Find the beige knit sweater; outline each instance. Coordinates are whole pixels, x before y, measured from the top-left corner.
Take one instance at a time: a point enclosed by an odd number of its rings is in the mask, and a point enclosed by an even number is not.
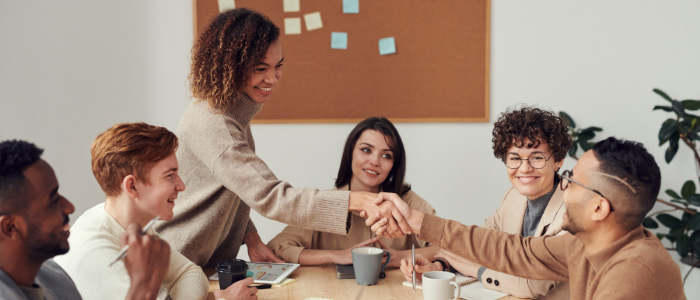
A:
[[[174,208],[175,218],[157,228],[161,235],[175,249],[200,266],[213,268],[220,260],[236,258],[245,235],[256,230],[249,218],[250,207],[265,217],[298,227],[347,235],[349,192],[320,191],[312,188],[293,188],[289,183],[277,179],[267,166],[254,152],[254,143],[249,124],[251,120],[263,107],[246,96],[237,100],[235,105],[223,112],[212,109],[206,101],[195,101],[188,106],[178,126],[179,147],[176,154],[179,162],[181,176],[186,185],[185,191],[180,193]]]
[[[288,226],[279,234],[269,241],[268,245],[273,252],[284,261],[292,263],[298,263],[300,253],[305,249],[336,250],[342,250],[347,249],[363,241],[367,240],[376,236],[369,226],[364,223],[364,219],[354,212],[352,215],[353,220],[352,225],[347,235],[342,235],[322,232],[290,226]],[[388,248],[399,250],[407,250],[411,249],[411,245],[415,245],[417,248],[429,246],[429,243],[417,239],[415,233],[398,238],[388,239],[384,237],[379,237]],[[426,201],[411,190],[406,193],[402,198],[411,208],[429,214],[435,215],[435,209]],[[347,191],[349,187],[345,186],[336,190]],[[369,246],[380,247],[378,243]]]
[[[54,261],[59,264],[74,281],[83,299],[124,300],[130,287],[130,278],[123,262],[118,262],[111,267],[107,266],[118,254],[121,249],[120,244],[120,236],[126,231],[104,208],[105,203],[101,203],[88,210],[79,217],[71,228],[71,234],[69,238],[70,250],[67,254],[55,257]],[[166,299],[169,294],[172,299],[206,299],[209,286],[208,281],[201,268],[176,251],[171,251],[169,268],[159,292],[158,299]],[[158,235],[152,228],[148,234]]]

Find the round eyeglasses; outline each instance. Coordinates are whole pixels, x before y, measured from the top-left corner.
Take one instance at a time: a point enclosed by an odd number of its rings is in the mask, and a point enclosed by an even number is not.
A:
[[[521,166],[523,161],[528,161],[531,167],[536,169],[540,169],[544,167],[549,159],[551,159],[552,155],[547,159],[543,153],[536,152],[531,154],[527,159],[522,159],[519,155],[512,153],[507,154],[506,159],[505,157],[504,163],[508,168],[513,169],[517,169]]]

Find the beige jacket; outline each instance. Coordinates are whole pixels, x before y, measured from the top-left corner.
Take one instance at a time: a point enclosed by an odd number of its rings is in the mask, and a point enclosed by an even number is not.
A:
[[[542,280],[566,281],[570,282],[570,294],[572,300],[662,299],[666,300],[685,299],[680,269],[658,238],[652,233],[640,226],[614,242],[606,248],[594,254],[585,254],[585,246],[581,240],[568,233],[559,236],[523,237],[518,234],[510,234],[475,226],[466,226],[457,222],[426,214],[422,221],[419,238],[438,245],[470,260],[481,264],[488,268],[519,276],[525,276]]]
[[[487,269],[481,276],[483,284],[486,288],[506,293],[520,298],[543,299],[554,299],[561,300],[570,298],[568,282],[560,282],[544,280],[536,280],[526,279]],[[481,227],[501,231],[512,234],[521,235],[528,198],[520,194],[512,186],[505,195],[500,206],[485,222]],[[553,236],[566,234],[561,228],[565,207],[563,201],[563,190],[556,188],[542,216],[534,236]]]
[[[336,250],[340,250],[347,249],[361,242],[369,239],[375,237],[375,233],[371,231],[370,227],[365,225],[365,220],[356,213],[352,213],[352,225],[347,235],[343,235],[312,230],[292,226],[288,226],[268,243],[269,248],[279,257],[286,262],[294,263],[298,263],[300,253],[305,249]],[[398,250],[403,250],[410,249],[412,244],[418,247],[425,247],[430,245],[426,242],[418,240],[415,234],[410,234],[401,238],[387,239],[381,236],[380,238],[387,247]],[[426,201],[411,190],[405,194],[402,198],[411,208],[429,214],[435,215],[435,209]],[[347,191],[348,187],[347,186],[333,190],[342,191]],[[378,242],[371,246],[379,247]]]

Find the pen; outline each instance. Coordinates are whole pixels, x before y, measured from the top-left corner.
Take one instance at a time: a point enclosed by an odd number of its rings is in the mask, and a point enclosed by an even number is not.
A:
[[[120,260],[126,255],[126,251],[128,250],[129,246],[130,245],[125,245],[122,249],[118,254],[117,258],[108,265],[110,267],[115,263]],[[145,235],[150,228],[154,225],[157,220],[159,220],[159,216],[156,216],[155,218],[148,223],[147,224],[142,230],[142,235]]]
[[[272,287],[272,285],[270,284],[261,284],[256,286],[254,285],[249,287],[256,287],[258,289],[268,289]]]
[[[416,284],[415,265],[415,245],[412,245],[412,266],[413,270],[412,275],[412,281],[413,289],[415,292]]]

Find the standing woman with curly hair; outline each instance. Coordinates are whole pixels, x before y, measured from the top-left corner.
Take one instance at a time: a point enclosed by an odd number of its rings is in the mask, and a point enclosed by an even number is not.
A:
[[[493,152],[496,158],[502,161],[508,178],[512,185],[502,198],[500,206],[485,222],[481,227],[524,236],[553,236],[567,233],[561,228],[565,209],[562,190],[557,188],[561,178],[558,172],[572,144],[569,128],[565,121],[550,111],[528,106],[510,108],[500,116],[494,125],[492,141]],[[421,273],[429,271],[442,270],[447,267],[453,268],[465,275],[476,277],[486,288],[506,293],[520,298],[539,299],[570,299],[568,282],[560,282],[526,279],[490,270],[448,251],[433,246],[419,250],[429,260],[438,259],[425,267],[416,267],[417,272]],[[402,261],[401,268],[407,278],[410,277],[410,262]]]
[[[191,90],[196,99],[189,105],[181,119],[177,129],[180,145],[176,153],[180,166],[180,174],[187,186],[176,202],[173,220],[159,226],[158,230],[171,246],[201,267],[214,267],[220,260],[236,258],[241,244],[246,243],[251,261],[268,261],[281,262],[260,239],[256,229],[249,217],[250,208],[271,219],[304,228],[345,235],[352,224],[348,211],[364,211],[370,216],[381,216],[391,222],[387,230],[394,236],[398,237],[411,230],[401,215],[389,201],[375,206],[376,194],[365,192],[329,191],[307,188],[293,188],[289,183],[277,179],[267,166],[254,152],[255,146],[249,123],[268,100],[282,74],[283,57],[279,38],[279,28],[267,18],[256,12],[241,8],[220,13],[200,36],[192,51],[191,72],[189,78]]]

